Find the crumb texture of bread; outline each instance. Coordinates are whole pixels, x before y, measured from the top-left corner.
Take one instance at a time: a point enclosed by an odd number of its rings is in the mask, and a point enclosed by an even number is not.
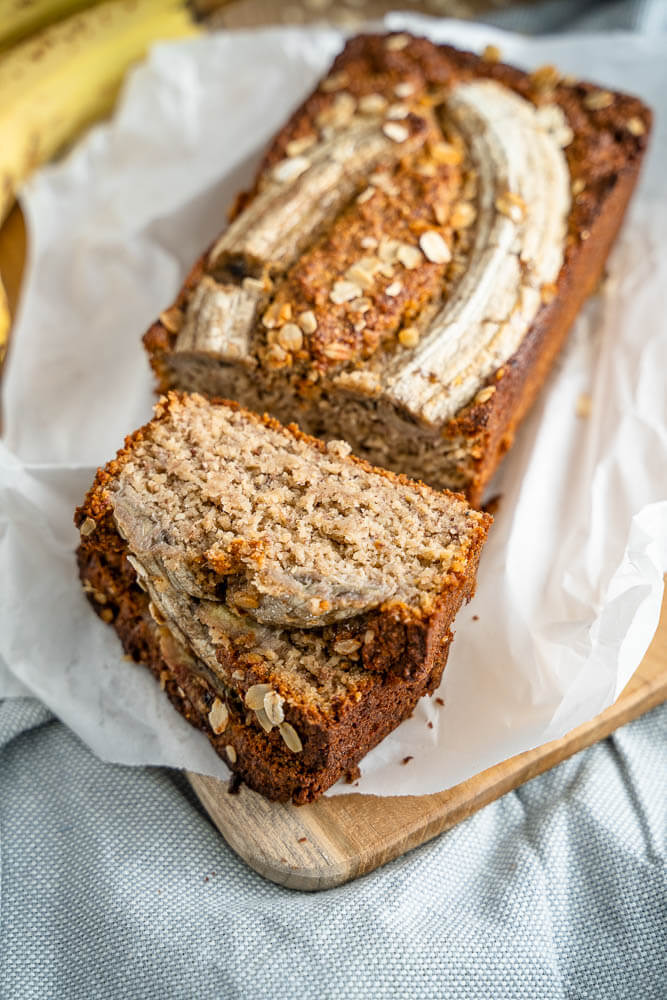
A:
[[[151,668],[181,711],[207,733],[232,768],[255,788],[272,797],[310,801],[350,768],[411,711],[419,697],[438,684],[448,654],[453,616],[474,591],[476,567],[491,519],[455,495],[440,493],[354,458],[343,443],[324,443],[232,404],[172,393],[157,404],[155,420],[130,436],[116,458],[101,470],[75,518],[81,538],[78,558],[84,589],[102,619],[113,624],[130,656]]]
[[[262,421],[243,410],[209,405],[203,397],[170,398],[165,419],[156,421],[127,457],[110,494],[116,526],[136,559],[148,557],[177,588],[198,597],[223,597],[228,606],[246,611],[258,621],[268,624],[310,626],[343,619],[378,606],[402,606],[417,616],[430,613],[450,572],[462,570],[481,518],[462,500],[375,470],[349,457],[349,445],[331,440],[325,447],[285,428]]]
[[[403,34],[351,38],[328,74],[269,146],[252,190],[237,200],[230,227],[197,265],[175,303],[144,337],[161,389],[175,388],[232,398],[327,439],[346,439],[367,460],[432,484],[462,491],[475,505],[541,385],[584,298],[594,290],[637,177],[651,125],[651,112],[637,99],[567,78],[548,65],[531,73]]]

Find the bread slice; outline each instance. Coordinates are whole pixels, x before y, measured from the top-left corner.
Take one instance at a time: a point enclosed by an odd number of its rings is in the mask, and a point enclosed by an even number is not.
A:
[[[318,796],[411,712],[419,697],[439,684],[452,636],[450,626],[459,607],[473,592],[477,562],[491,518],[470,508],[464,499],[370,466],[353,456],[344,442],[322,442],[230,403],[172,393],[158,404],[153,421],[127,439],[125,447],[98,475],[75,519],[80,531],[79,563],[85,590],[101,616],[115,627],[128,654],[151,667],[182,712],[204,730],[238,775],[267,797],[304,802]]]
[[[566,78],[549,65],[531,73],[402,33],[351,38],[330,71],[270,145],[252,190],[237,200],[229,228],[196,265],[175,302],[144,338],[162,392],[172,387],[231,397],[324,438],[345,439],[367,460],[440,486],[463,491],[475,505],[540,387],[583,300],[595,289],[639,172],[652,117],[640,100]]]

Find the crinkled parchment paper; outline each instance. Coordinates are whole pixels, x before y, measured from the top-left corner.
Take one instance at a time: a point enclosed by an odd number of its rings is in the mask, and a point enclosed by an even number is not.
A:
[[[73,511],[91,481],[94,467],[110,458],[126,434],[151,416],[151,379],[140,341],[143,330],[174,295],[189,265],[222,226],[231,196],[249,181],[262,146],[309,90],[342,43],[336,31],[283,29],[219,35],[155,48],[147,64],[133,73],[112,123],[94,129],[66,160],[37,174],[22,196],[31,238],[25,289],[4,386],[4,443],[0,449],[0,691],[14,695],[24,688],[37,695],[104,759],[132,764],[162,764],[226,776],[226,770],[203,738],[175,713],[148,672],[124,660],[115,634],[92,614],[75,577]],[[440,694],[446,706],[425,698],[410,719],[364,760],[358,791],[382,794],[419,794],[443,789],[504,758],[559,736],[612,703],[637,667],[657,626],[667,555],[667,193],[665,113],[667,66],[663,39],[617,35],[530,40],[477,26],[392,15],[391,26],[407,26],[468,48],[499,44],[506,59],[529,68],[551,61],[569,72],[642,95],[658,112],[657,127],[639,190],[610,261],[608,279],[576,323],[570,342],[493,486],[503,498],[481,565],[477,597],[458,617],[456,638]],[[575,416],[580,394],[592,397],[590,417]]]

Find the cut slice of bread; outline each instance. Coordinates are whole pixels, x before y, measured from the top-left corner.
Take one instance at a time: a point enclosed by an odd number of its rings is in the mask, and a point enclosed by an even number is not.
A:
[[[477,561],[491,518],[470,508],[463,499],[373,467],[351,455],[343,442],[324,443],[232,404],[172,393],[158,404],[154,420],[131,436],[113,461],[100,471],[75,520],[81,532],[79,562],[85,589],[101,616],[114,624],[128,653],[151,667],[185,715],[206,731],[216,747],[247,783],[272,798],[306,801],[318,796],[408,715],[421,695],[438,684],[451,642],[451,623],[462,602],[473,594]]]

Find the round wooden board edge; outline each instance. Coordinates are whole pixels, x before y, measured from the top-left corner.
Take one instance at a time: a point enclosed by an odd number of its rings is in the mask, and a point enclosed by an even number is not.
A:
[[[384,797],[354,793],[327,797],[305,806],[271,802],[245,787],[230,796],[225,784],[214,778],[188,772],[188,778],[202,805],[231,848],[259,875],[279,885],[303,891],[318,891],[333,888],[367,873],[439,835],[498,798],[596,742],[667,700],[667,602],[664,603],[661,625],[646,657],[616,702],[598,716],[555,741],[517,755],[446,791],[424,796]]]

